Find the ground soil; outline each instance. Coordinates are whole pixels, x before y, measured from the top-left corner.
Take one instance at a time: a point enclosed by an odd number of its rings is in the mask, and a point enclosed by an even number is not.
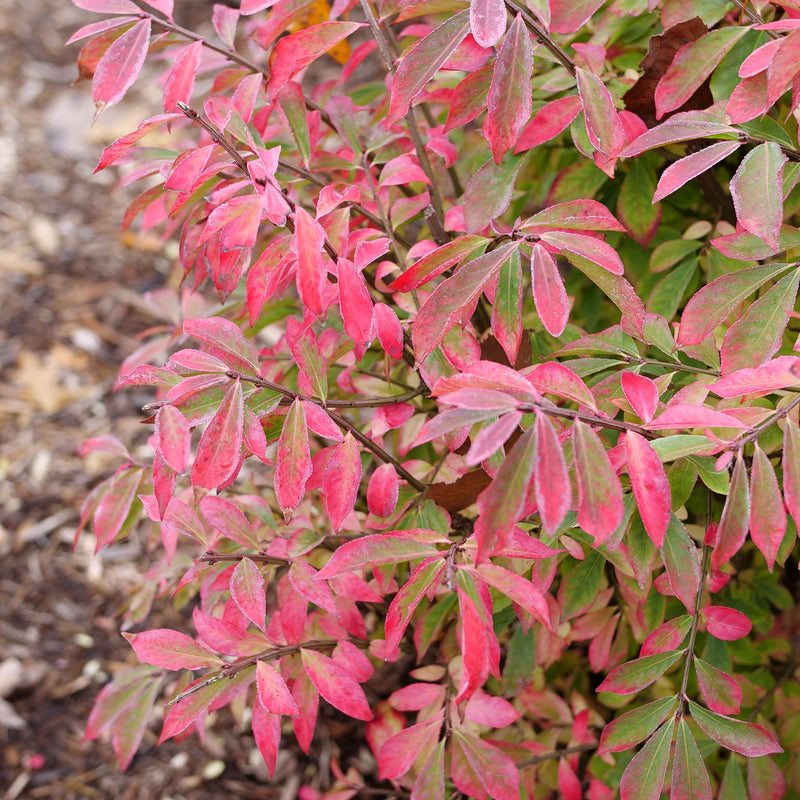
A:
[[[82,733],[96,694],[111,673],[136,659],[119,632],[118,612],[131,586],[147,568],[148,556],[136,539],[95,556],[93,536],[83,533],[72,550],[81,501],[91,486],[110,473],[111,463],[101,458],[80,459],[76,451],[85,438],[113,432],[131,446],[142,445],[148,432],[139,408],[150,398],[144,391],[112,391],[118,365],[137,346],[136,335],[152,322],[138,300],[142,292],[163,285],[172,268],[152,236],[120,236],[120,219],[132,194],[114,189],[114,174],[91,175],[102,145],[135,128],[140,120],[157,112],[158,86],[138,85],[121,106],[108,110],[91,129],[93,109],[89,84],[75,84],[77,46],[63,46],[72,31],[95,18],[64,0],[0,0],[0,489],[0,798],[192,798],[292,798],[311,767],[289,752],[281,759],[275,780],[270,781],[250,736],[238,734],[229,720],[222,716],[201,744],[197,737],[156,747],[157,730],[153,727],[128,772],[119,772],[109,742],[84,742]],[[149,627],[180,626],[180,615],[161,604],[148,621]],[[210,13],[211,3],[180,0],[195,13]]]

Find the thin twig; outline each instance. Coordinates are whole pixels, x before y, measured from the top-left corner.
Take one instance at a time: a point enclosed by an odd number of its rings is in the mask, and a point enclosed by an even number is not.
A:
[[[572,76],[576,76],[576,66],[574,62],[562,47],[552,39],[546,30],[541,26],[532,13],[526,6],[513,0],[505,0],[507,6],[515,12],[521,13],[526,25],[536,38],[565,68]]]
[[[593,751],[597,749],[597,743],[586,743],[563,748],[558,748],[551,752],[531,757],[517,763],[516,766],[520,769],[524,767],[533,766],[547,761],[564,757],[574,754]]]
[[[212,565],[219,562],[236,562],[246,558],[258,563],[285,566],[290,566],[290,560],[284,558],[262,554],[247,553],[229,554],[224,554],[208,552],[194,559],[198,562]]]

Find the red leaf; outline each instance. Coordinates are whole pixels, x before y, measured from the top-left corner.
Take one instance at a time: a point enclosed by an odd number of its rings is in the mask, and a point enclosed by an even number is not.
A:
[[[98,62],[92,82],[93,99],[99,115],[109,106],[119,102],[137,78],[142,68],[148,51],[151,29],[151,19],[144,19],[136,24],[114,41]]]
[[[403,358],[403,329],[394,311],[384,303],[376,303],[374,309],[374,317],[378,340],[388,356],[397,360]]]
[[[291,78],[363,25],[360,23],[333,21],[314,25],[279,39],[272,50],[269,61],[269,90],[272,95],[276,95]]]
[[[561,444],[550,420],[544,413],[537,413],[535,425],[536,444],[533,471],[535,498],[544,529],[550,536],[554,533],[565,517],[571,506],[572,490]]]
[[[595,410],[596,408],[594,397],[586,384],[572,369],[556,361],[548,361],[536,365],[525,372],[526,379],[542,394],[552,394],[572,401]]]
[[[590,199],[580,199],[549,206],[543,210],[538,212],[518,226],[518,230],[531,233],[535,233],[555,229],[565,229],[573,231],[625,231],[625,227],[617,220],[605,206],[598,202]]]
[[[452,16],[419,41],[399,60],[392,84],[390,106],[387,118],[387,126],[393,124],[407,113],[411,103],[422,91],[427,83],[438,71],[463,40],[469,31],[469,21],[467,11],[462,11]]]
[[[559,337],[564,332],[569,318],[569,302],[563,282],[554,259],[540,243],[536,242],[533,246],[532,251],[531,265],[533,294],[535,306],[545,330],[552,336]]]
[[[586,129],[590,142],[595,149],[604,154],[612,157],[619,155],[626,143],[625,132],[608,90],[598,77],[580,68],[576,68],[577,85],[585,117]]]
[[[756,441],[754,451],[751,472],[750,503],[750,526],[751,538],[766,559],[768,568],[772,571],[777,553],[786,531],[787,521],[779,486],[770,460]]]
[[[188,669],[223,666],[224,661],[188,636],[178,631],[166,629],[157,629],[135,634],[123,633],[124,637],[129,641],[140,661],[158,667],[171,670]]]
[[[736,139],[738,131],[726,122],[722,115],[711,112],[695,111],[688,111],[676,114],[662,124],[648,130],[637,138],[619,154],[623,157],[632,157],[653,148],[690,139],[698,139],[706,137],[717,137],[722,134],[728,134],[727,138]]]
[[[503,728],[511,725],[519,719],[522,714],[507,700],[478,691],[467,701],[464,717],[470,721],[496,728]],[[444,689],[440,685],[435,688]]]
[[[257,697],[263,709],[276,715],[299,716],[300,712],[296,703],[283,678],[272,665],[259,659],[256,664]]]
[[[552,139],[566,129],[581,110],[581,101],[579,95],[571,95],[548,102],[537,111],[521,132],[514,150],[515,154],[532,149],[536,146]]]
[[[445,134],[451,130],[467,124],[480,114],[486,107],[488,99],[488,92],[493,72],[493,65],[489,64],[467,75],[453,91],[449,103],[447,120],[444,129]]]
[[[274,482],[277,499],[286,520],[290,519],[304,494],[306,484],[311,475],[311,457],[304,409],[299,399],[295,399],[285,419],[278,445],[276,457],[276,468]]]
[[[345,331],[355,344],[356,358],[361,358],[368,347],[374,335],[373,315],[373,305],[369,292],[362,274],[351,261],[340,257],[338,261],[339,303]]]
[[[380,466],[371,474],[366,493],[367,505],[370,513],[378,517],[389,517],[395,510],[399,494],[399,481],[396,470],[392,464],[388,463]]]
[[[662,547],[671,513],[671,489],[659,457],[651,444],[641,435],[633,431],[627,431],[625,441],[629,475],[636,504],[648,535],[656,547]]]
[[[474,573],[495,589],[503,594],[530,614],[537,620],[547,627],[551,628],[549,609],[544,597],[531,581],[504,568],[490,563],[484,563],[474,569]],[[473,571],[471,567],[464,568]]]
[[[642,645],[639,656],[651,655],[677,649],[686,637],[691,626],[692,617],[688,615],[682,615],[666,622],[648,635]]]
[[[479,236],[468,235],[459,237],[427,253],[391,283],[388,288],[392,291],[405,292],[420,286],[454,266],[460,264],[479,248],[486,244],[487,240]]]
[[[732,714],[739,713],[742,699],[742,690],[738,683],[729,675],[695,656],[694,662],[698,685],[702,696],[709,708],[714,712],[724,714]]]
[[[476,736],[456,730],[452,736],[452,779],[457,789],[469,796],[480,799],[491,798],[495,800],[519,800],[519,771],[511,758],[492,745]]]
[[[338,616],[338,612],[333,595],[325,582],[316,580],[317,572],[311,564],[299,560],[293,562],[289,570],[288,577],[293,588],[306,600],[318,606],[334,616]]]
[[[251,726],[256,744],[265,762],[270,777],[274,776],[281,733],[280,726],[280,715],[269,711],[262,704],[258,698],[252,707]],[[258,662],[259,667],[262,662]]]
[[[352,434],[348,430],[342,443],[337,445],[328,463],[323,479],[323,490],[325,494],[325,506],[334,531],[338,531],[345,517],[352,511],[357,496],[362,474],[362,467],[358,444]]]
[[[709,633],[717,638],[727,641],[733,641],[747,636],[752,628],[751,622],[746,615],[741,612],[731,608],[720,606],[707,606],[700,610],[702,615],[706,621],[706,626]]]
[[[783,752],[783,750],[771,734],[760,725],[744,722],[710,712],[690,700],[688,702],[691,715],[698,726],[707,736],[729,750],[747,757],[758,757],[770,754]]]
[[[720,397],[727,398],[750,394],[757,395],[765,395],[782,388],[795,385],[798,381],[798,377],[792,370],[797,368],[800,363],[800,359],[794,356],[780,356],[754,368],[743,368],[729,374],[724,378],[706,385],[708,388]]]
[[[601,544],[619,526],[623,516],[622,490],[616,474],[612,468],[600,439],[590,428],[579,420],[576,420],[573,427],[573,440],[579,497],[578,525],[595,538],[595,544]]]
[[[510,532],[523,512],[533,473],[534,449],[535,445],[534,432],[532,427],[521,436],[507,455],[494,480],[480,495],[478,499],[479,514],[474,527],[475,536],[478,543],[476,562],[480,563],[488,558],[504,545]]]
[[[473,441],[468,452],[465,457],[465,462],[470,466],[475,466],[491,456],[495,452],[502,447],[505,443],[516,430],[522,417],[522,412],[516,411],[511,411],[483,428]]]
[[[745,156],[730,183],[730,188],[739,224],[746,230],[759,237],[776,252],[780,248],[780,230],[783,219],[783,205],[782,182],[783,170],[787,160],[779,145],[774,142],[765,142],[752,150]]]
[[[718,570],[736,554],[744,543],[749,526],[750,508],[750,501],[747,472],[742,453],[739,449],[733,471],[728,494],[717,531],[716,540],[711,558],[711,565],[713,570]]]
[[[507,16],[506,8],[502,0],[471,0],[469,14],[471,32],[477,43],[482,47],[486,48],[493,47],[503,35],[506,30]]]
[[[183,116],[182,114],[162,114],[150,118],[141,123],[136,130],[121,137],[104,149],[100,159],[94,171],[97,172],[112,164],[125,152],[148,133],[165,123]]]
[[[174,111],[178,102],[189,103],[194,87],[195,77],[200,64],[203,45],[203,41],[196,41],[175,51],[172,66],[166,74],[163,87],[163,104],[165,112],[170,112]]]
[[[621,386],[624,394],[635,413],[647,424],[651,421],[656,411],[659,397],[659,392],[655,382],[644,376],[626,371],[621,374]]]
[[[559,796],[565,800],[582,800],[583,794],[581,783],[575,772],[566,759],[562,757],[559,760],[557,774],[559,792]]]
[[[491,147],[495,163],[500,163],[504,154],[514,146],[523,127],[530,117],[531,109],[531,77],[533,65],[533,58],[530,36],[519,12],[516,18],[506,33],[495,61],[494,75],[488,95],[488,110],[482,131]],[[501,2],[502,19],[504,27],[506,12]],[[478,3],[473,2],[472,10]]]
[[[417,711],[435,704],[440,707],[446,696],[446,688],[440,684],[422,683],[413,683],[392,693],[389,699],[392,708],[402,711]]]
[[[323,293],[327,272],[324,253],[325,233],[321,225],[315,220],[300,206],[295,206],[295,229],[292,246],[297,256],[297,288],[304,305],[315,315],[321,315],[323,308]]]
[[[227,391],[217,411],[202,435],[191,471],[191,480],[193,485],[209,489],[224,488],[232,483],[239,471],[242,461],[243,427],[243,410],[244,406],[241,384],[238,378]]]
[[[711,145],[678,160],[668,166],[662,173],[655,193],[653,197],[653,203],[658,202],[715,165],[737,150],[742,144],[737,141],[724,141]]]
[[[373,717],[362,688],[340,664],[323,654],[301,647],[301,656],[304,668],[312,682],[323,698],[340,711],[357,719],[369,720]]]

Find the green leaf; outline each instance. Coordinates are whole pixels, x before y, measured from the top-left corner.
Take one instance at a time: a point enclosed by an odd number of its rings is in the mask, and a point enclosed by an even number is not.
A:
[[[670,585],[673,591],[689,612],[693,614],[696,595],[700,587],[701,573],[699,554],[697,547],[688,535],[683,525],[673,513],[670,520],[661,552]]]
[[[464,216],[468,233],[477,233],[487,226],[490,222],[503,213],[509,206],[516,178],[524,160],[524,154],[519,156],[508,156],[498,165],[491,158],[477,170],[467,185],[464,195]]]
[[[641,517],[638,512],[632,515],[630,525],[626,534],[625,540],[628,552],[628,557],[640,590],[644,591],[654,566],[658,551],[645,530]]]
[[[647,312],[660,314],[668,321],[672,319],[681,303],[685,291],[693,277],[699,264],[699,260],[695,255],[684,261],[677,267],[669,272],[656,286],[651,293],[647,303]]]
[[[748,757],[758,757],[774,753],[780,753],[784,751],[771,734],[760,725],[740,721],[708,711],[692,701],[688,701],[691,715],[699,727],[708,737],[727,749]]]
[[[714,494],[727,495],[729,491],[730,480],[728,472],[724,470],[718,472],[715,468],[715,460],[709,457],[699,456],[687,456],[687,460],[695,467],[702,481]]]
[[[711,800],[711,788],[707,770],[692,734],[683,716],[678,722],[678,727],[675,744],[675,750],[672,768],[672,779],[670,800]]]
[[[559,602],[562,608],[561,619],[566,620],[571,619],[585,609],[595,600],[601,584],[603,574],[604,560],[601,554],[595,550],[590,550],[585,559],[577,564],[562,583],[559,592]]]
[[[515,363],[522,338],[522,268],[518,250],[499,268],[497,288],[491,314],[491,325],[492,331],[502,347],[510,364]]]
[[[748,795],[739,764],[735,759],[731,757],[727,761],[720,788],[718,795],[717,800],[748,800]]]
[[[668,670],[683,654],[684,650],[671,650],[627,662],[614,668],[597,688],[597,691],[606,691],[624,695],[633,694],[652,684]]]
[[[800,271],[794,270],[783,278],[761,297],[749,306],[745,312],[727,331],[721,350],[722,377],[740,369],[756,367],[770,359],[780,348],[786,327],[794,307],[800,276]]]
[[[627,766],[623,774],[620,787],[621,800],[656,800],[660,797],[670,753],[670,747],[675,720],[673,718],[662,725]]]
[[[618,752],[626,750],[645,740],[674,712],[677,701],[677,697],[667,697],[646,704],[624,713],[606,725],[603,730],[597,751],[597,755],[612,752]]]
[[[646,249],[657,230],[661,217],[661,205],[652,202],[657,180],[655,172],[649,160],[639,158],[631,161],[620,191],[617,204],[617,214],[635,241]]]
[[[676,511],[686,503],[695,487],[697,480],[697,471],[693,464],[687,460],[679,460],[670,469],[667,476],[670,485],[672,500],[672,510]]]
[[[713,451],[716,446],[706,436],[681,434],[666,436],[655,440],[651,443],[663,463],[683,458],[690,455],[701,454],[705,451]]]

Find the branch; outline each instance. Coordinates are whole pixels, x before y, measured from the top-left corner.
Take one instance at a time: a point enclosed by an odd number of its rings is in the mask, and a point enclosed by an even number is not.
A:
[[[576,66],[574,62],[562,47],[550,37],[549,33],[541,26],[532,13],[525,5],[519,3],[514,0],[506,0],[506,6],[514,12],[521,13],[526,25],[536,38],[564,67],[574,77],[576,74]]]
[[[245,558],[247,558],[255,562],[272,565],[291,566],[291,561],[284,558],[262,554],[241,553],[237,554],[222,554],[209,551],[195,559],[198,562],[212,565],[219,562],[237,562]]]
[[[594,751],[597,749],[597,743],[584,743],[586,744],[576,745],[570,747],[558,748],[551,752],[531,757],[517,763],[516,766],[520,769],[524,767],[533,766],[551,760],[578,753]]]
[[[786,416],[796,407],[800,404],[800,394],[784,407],[773,414],[766,420],[754,428],[748,433],[730,443],[727,448],[735,452],[741,449],[748,444],[754,441],[766,430],[781,419]]]

